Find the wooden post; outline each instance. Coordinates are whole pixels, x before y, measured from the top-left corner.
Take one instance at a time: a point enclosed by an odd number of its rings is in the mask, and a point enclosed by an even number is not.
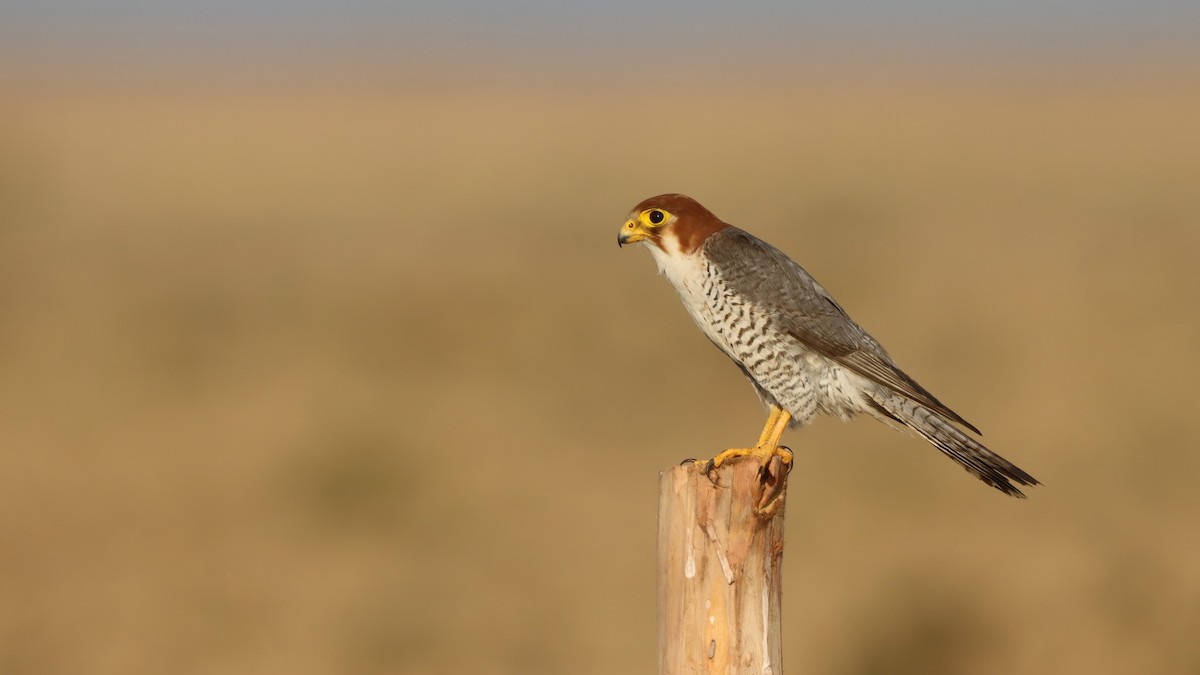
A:
[[[657,607],[659,675],[781,675],[781,565],[784,542],[784,504],[787,471],[776,456],[768,466],[765,479],[760,478],[757,458],[747,457],[734,460],[712,472],[716,485],[696,464],[690,463],[661,472],[659,497]]]

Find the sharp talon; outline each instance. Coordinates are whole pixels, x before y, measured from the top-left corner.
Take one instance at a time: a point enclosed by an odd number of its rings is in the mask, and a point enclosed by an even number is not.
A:
[[[788,446],[778,446],[778,451],[784,451],[779,453],[783,464],[789,474],[794,465],[794,453]]]
[[[701,460],[689,458],[680,462],[680,466],[693,465],[697,467],[710,481],[715,486],[720,487],[717,479],[714,474],[716,466],[714,459],[706,460]]]
[[[771,461],[766,464],[760,465],[760,466],[756,474],[756,480],[762,484],[774,483],[778,481],[778,476],[773,475],[771,471]]]

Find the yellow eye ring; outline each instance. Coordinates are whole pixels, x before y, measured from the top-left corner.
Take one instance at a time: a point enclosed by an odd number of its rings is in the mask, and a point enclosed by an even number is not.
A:
[[[673,217],[671,213],[660,208],[650,208],[642,211],[638,217],[638,221],[648,228],[656,228],[662,226],[665,222]]]

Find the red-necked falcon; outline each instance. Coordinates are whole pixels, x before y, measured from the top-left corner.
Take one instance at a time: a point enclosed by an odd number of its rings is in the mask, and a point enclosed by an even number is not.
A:
[[[901,370],[879,343],[848,316],[840,304],[803,268],[778,249],[743,230],[725,223],[696,201],[678,193],[648,198],[635,206],[618,234],[618,244],[643,243],[703,333],[743,371],[770,412],[756,447],[728,449],[706,463],[709,471],[731,457],[753,455],[765,466],[777,453],[790,463],[791,453],[778,445],[784,429],[809,424],[820,412],[846,419],[863,412],[895,428],[910,428],[982,481],[1007,494],[1024,497],[1016,485],[1038,485],[1037,479],[979,443],[955,425],[980,432]]]

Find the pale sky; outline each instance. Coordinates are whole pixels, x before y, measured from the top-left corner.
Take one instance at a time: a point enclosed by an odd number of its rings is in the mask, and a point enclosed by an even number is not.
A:
[[[913,49],[988,52],[1018,56],[1031,50],[1136,53],[1146,49],[1191,50],[1200,42],[1200,0],[972,0],[819,0],[801,3],[778,0],[752,0],[735,4],[705,0],[648,3],[623,0],[600,2],[557,2],[537,0],[419,2],[280,0],[0,0],[0,54],[85,55],[91,50],[133,50],[160,54],[232,51],[286,54],[290,50],[333,53],[349,49],[369,49],[403,58],[409,52],[452,54],[466,46],[478,54],[512,52],[538,59],[632,58],[637,54],[718,55],[772,48],[812,45],[829,49]]]

